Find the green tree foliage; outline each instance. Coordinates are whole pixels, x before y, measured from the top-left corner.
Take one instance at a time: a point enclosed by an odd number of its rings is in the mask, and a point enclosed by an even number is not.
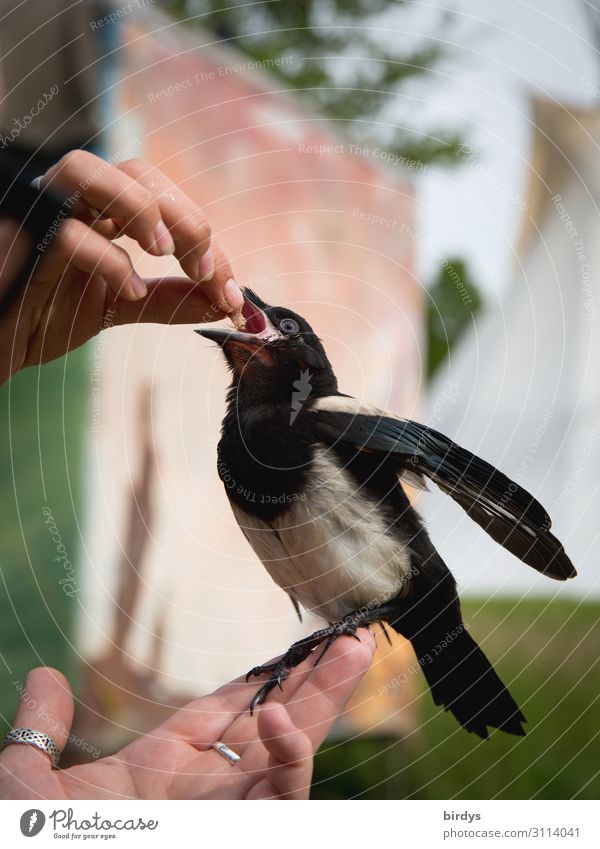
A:
[[[446,59],[455,23],[452,15],[441,13],[434,19],[429,38],[401,32],[403,20],[409,21],[413,4],[398,0],[231,0],[166,0],[169,10],[190,25],[199,25],[217,39],[236,48],[280,78],[285,87],[295,90],[357,143],[381,147],[404,163],[459,165],[462,160],[458,150],[463,141],[459,131],[424,127],[418,112],[418,103],[411,94],[414,81],[436,84],[432,72]],[[428,377],[433,374],[479,308],[482,300],[463,259],[455,259],[443,265],[430,291],[428,306]],[[273,64],[284,57],[290,61]]]
[[[456,162],[461,139],[458,131],[414,126],[419,103],[407,90],[409,82],[426,76],[448,53],[447,39],[453,25],[452,15],[440,13],[433,33],[426,38],[400,32],[403,16],[398,14],[398,7],[403,7],[403,15],[411,14],[411,5],[401,0],[267,0],[251,3],[239,0],[166,0],[170,11],[191,24],[197,24],[256,61],[261,62],[288,87],[299,91],[330,120],[338,121],[356,143],[385,146],[386,151],[401,158],[422,163],[434,161]],[[273,61],[283,57],[289,61],[275,65]]]
[[[427,312],[427,377],[430,379],[481,308],[482,301],[478,288],[470,276],[465,261],[458,257],[443,261],[437,276],[428,291]]]

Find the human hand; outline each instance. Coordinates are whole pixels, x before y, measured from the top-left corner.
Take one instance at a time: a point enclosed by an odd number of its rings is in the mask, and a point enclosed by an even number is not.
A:
[[[339,638],[316,668],[312,657],[299,666],[284,683],[283,690],[273,694],[251,717],[247,708],[258,684],[239,679],[176,711],[164,724],[125,747],[118,753],[91,763],[53,771],[47,755],[30,745],[9,745],[0,755],[0,798],[27,799],[209,799],[308,799],[314,755],[372,660],[375,644],[371,633],[361,628],[358,641],[345,637]],[[73,716],[73,700],[68,683],[62,674],[47,667],[30,671],[13,727],[29,727],[47,734],[62,748],[68,738]],[[242,757],[233,766],[211,746],[220,740]]]
[[[65,212],[69,214],[50,243],[25,291],[0,318],[0,383],[22,367],[48,362],[79,346],[101,330],[109,314],[111,324],[118,325],[136,322],[189,323],[217,320],[240,308],[244,300],[226,256],[211,238],[211,230],[203,211],[153,165],[134,159],[113,166],[87,151],[75,150],[66,155],[41,178],[41,187],[49,186],[66,197]],[[134,270],[129,254],[112,240],[124,234],[136,240],[145,251],[155,256],[175,254],[188,278],[141,279]],[[28,240],[24,232],[15,238],[13,222],[0,221],[0,246],[2,254],[21,255]],[[10,263],[4,263],[2,277],[10,273]]]

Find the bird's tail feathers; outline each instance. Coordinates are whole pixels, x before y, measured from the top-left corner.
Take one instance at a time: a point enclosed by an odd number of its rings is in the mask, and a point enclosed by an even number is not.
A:
[[[485,739],[488,735],[488,727],[501,729],[507,733],[521,736],[525,734],[522,724],[526,719],[480,647],[466,630],[466,626],[461,622],[453,630],[436,640],[426,631],[411,639],[419,662],[432,693],[434,701],[452,713],[465,729]]]

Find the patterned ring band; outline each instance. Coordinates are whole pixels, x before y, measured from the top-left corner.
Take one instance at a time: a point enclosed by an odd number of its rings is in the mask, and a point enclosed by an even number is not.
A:
[[[52,768],[57,768],[61,753],[60,750],[52,738],[45,734],[29,728],[17,728],[10,731],[6,736],[3,745],[3,749],[12,744],[25,744],[35,746],[50,757]]]

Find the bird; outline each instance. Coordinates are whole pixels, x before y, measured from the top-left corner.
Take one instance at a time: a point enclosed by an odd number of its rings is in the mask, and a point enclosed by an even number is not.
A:
[[[217,469],[237,523],[274,582],[288,594],[300,618],[302,607],[324,620],[324,627],[294,643],[278,660],[251,669],[246,678],[267,676],[249,704],[252,713],[299,663],[314,655],[318,664],[335,640],[344,635],[356,636],[360,627],[388,626],[411,642],[435,703],[451,713],[463,728],[486,740],[491,728],[522,737],[526,718],[464,622],[455,578],[432,543],[424,523],[404,487],[426,488],[430,481],[452,498],[498,543],[538,572],[561,582],[577,574],[560,541],[550,532],[551,520],[538,500],[493,466],[426,425],[400,417],[339,391],[336,376],[322,343],[305,318],[285,307],[269,305],[248,287],[243,289],[242,327],[231,329],[209,325],[195,330],[220,346],[232,375],[217,453]]]

